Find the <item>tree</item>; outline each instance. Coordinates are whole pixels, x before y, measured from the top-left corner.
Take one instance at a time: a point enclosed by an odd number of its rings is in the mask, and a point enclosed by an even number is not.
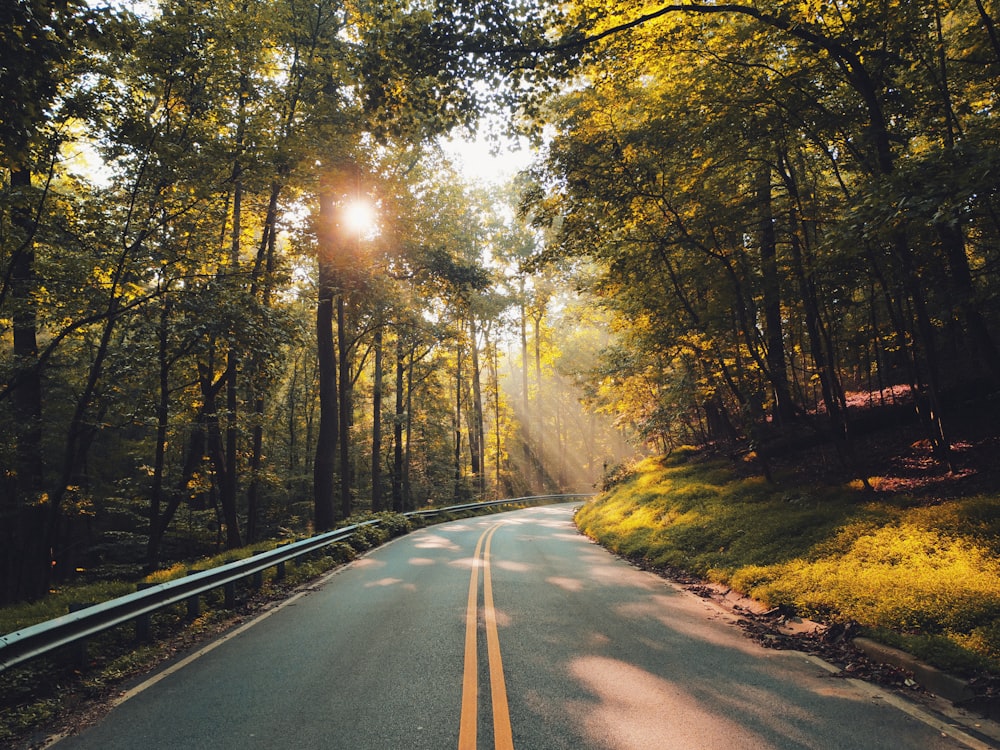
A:
[[[586,82],[552,109],[563,133],[550,150],[551,171],[531,202],[541,223],[559,227],[562,252],[603,259],[609,271],[600,290],[633,320],[652,314],[660,329],[643,325],[643,341],[670,355],[687,346],[707,379],[704,404],[720,427],[737,423],[759,449],[769,429],[762,407],[770,399],[785,422],[798,411],[791,396],[809,391],[802,382],[787,382],[795,349],[784,345],[801,320],[807,336],[801,345],[820,384],[823,411],[835,437],[851,436],[845,401],[845,371],[859,372],[862,362],[837,342],[893,338],[937,454],[948,461],[948,440],[943,421],[946,377],[939,351],[947,343],[938,320],[971,341],[977,368],[994,372],[992,334],[966,270],[973,258],[959,235],[974,225],[975,199],[953,184],[967,200],[959,210],[918,173],[929,153],[952,155],[937,164],[954,163],[964,92],[976,89],[962,69],[963,86],[954,86],[955,67],[949,64],[949,30],[964,29],[966,50],[989,43],[990,35],[966,33],[982,14],[956,8],[946,20],[938,4],[840,5],[669,4],[629,17],[630,9],[607,13],[601,4],[580,3],[566,26],[571,30],[548,50],[581,50]],[[858,299],[870,299],[865,286],[881,290],[883,310],[861,318],[853,313]],[[673,295],[673,309],[663,309],[654,281]],[[871,319],[889,321],[892,330],[859,331]],[[662,335],[678,312],[688,327]],[[720,386],[731,400],[723,415]],[[720,284],[704,275],[707,268],[719,273]],[[782,296],[782,288],[793,290],[798,299]]]
[[[70,118],[78,101],[68,93],[81,75],[98,34],[105,29],[110,15],[75,2],[23,2],[6,4],[0,14],[2,20],[0,66],[0,166],[4,171],[5,214],[4,271],[0,295],[0,307],[9,317],[12,335],[12,356],[1,398],[11,400],[14,460],[4,477],[0,516],[9,532],[0,578],[6,584],[0,592],[0,601],[25,597],[33,599],[46,590],[49,555],[42,540],[52,519],[43,506],[46,468],[43,462],[43,379],[38,342],[39,330],[37,248],[61,141],[60,124]],[[45,175],[41,189],[34,189],[34,175]],[[65,98],[57,103],[60,91]]]

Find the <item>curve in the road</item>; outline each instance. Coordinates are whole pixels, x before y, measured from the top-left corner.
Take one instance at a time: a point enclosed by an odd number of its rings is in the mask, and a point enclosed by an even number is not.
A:
[[[623,563],[575,532],[571,505],[521,510],[427,528],[376,549],[271,611],[126,693],[102,722],[63,741],[58,750],[268,750],[442,750],[484,747],[525,750],[981,750],[993,745],[913,707],[901,712],[895,695],[835,678],[802,653],[769,651],[746,639],[721,610],[656,576]]]

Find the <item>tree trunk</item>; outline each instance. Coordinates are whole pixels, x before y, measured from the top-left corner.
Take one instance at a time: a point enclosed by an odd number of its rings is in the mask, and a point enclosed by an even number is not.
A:
[[[395,412],[393,426],[393,450],[392,505],[394,511],[399,512],[404,511],[403,484],[404,465],[403,446],[403,435],[405,415],[404,387],[405,365],[405,355],[402,338],[397,330],[395,384]]]
[[[986,8],[982,0],[975,0],[975,4],[985,28],[993,50],[994,57],[993,64],[1000,65],[1000,34],[995,23]]]
[[[170,401],[169,376],[170,370],[170,361],[168,355],[168,329],[171,305],[168,297],[162,305],[158,330],[158,357],[159,397],[157,407],[157,418],[156,441],[154,448],[153,474],[151,479],[149,521],[149,536],[147,546],[147,569],[153,571],[158,565],[162,535],[159,531],[161,524],[161,513]]]
[[[13,476],[0,477],[1,487],[7,489],[0,499],[0,524],[4,548],[0,572],[3,584],[0,599],[4,602],[38,599],[48,591],[51,555],[45,543],[45,506],[40,502],[44,481],[44,452],[42,448],[42,382],[38,359],[35,257],[34,241],[35,225],[29,205],[31,188],[31,173],[25,169],[12,169],[10,179],[16,205],[11,219],[23,236],[10,261],[9,286],[13,323],[13,339],[14,369],[10,394],[16,450]]]
[[[17,443],[16,491],[18,497],[34,499],[43,488],[43,452],[41,447],[42,393],[41,375],[38,362],[37,327],[37,305],[34,294],[37,283],[35,272],[34,224],[28,204],[31,187],[30,173],[26,170],[12,170],[11,175],[11,187],[16,193],[17,207],[13,213],[14,224],[23,232],[24,238],[11,259],[10,274],[10,294],[13,313],[13,346],[15,373],[13,380],[16,384],[11,391]]]
[[[189,483],[201,465],[206,451],[205,439],[206,435],[207,416],[203,406],[197,426],[191,430],[188,442],[188,448],[179,480],[160,516],[157,525],[151,528],[146,570],[150,572],[158,568],[160,551],[165,533],[183,499],[190,499]]]
[[[471,370],[473,398],[473,427],[469,434],[474,434],[475,438],[472,442],[474,449],[472,457],[472,472],[476,481],[478,493],[481,499],[485,499],[486,485],[484,466],[485,435],[482,392],[480,372],[479,352],[477,338],[477,328],[474,316],[470,316],[471,350]]]
[[[808,240],[808,227],[801,215],[805,212],[793,167],[786,155],[783,159],[784,168],[781,172],[781,177],[794,206],[790,218],[790,239],[792,270],[804,308],[807,334],[815,368],[819,377],[823,402],[834,439],[839,442],[847,438],[847,421],[837,394],[842,391],[832,364],[827,358],[827,349],[824,339],[821,316],[814,280],[806,267],[802,243]]]
[[[231,488],[227,486],[231,473],[227,463],[229,459],[226,452],[225,439],[219,415],[217,393],[220,387],[227,384],[225,374],[219,383],[213,383],[211,379],[211,368],[200,364],[200,382],[206,420],[207,442],[208,453],[216,476],[216,487],[218,488],[223,520],[226,527],[226,546],[230,549],[241,547],[241,537],[235,503],[229,505],[224,498]]]
[[[339,362],[339,393],[340,441],[339,445],[340,483],[340,517],[346,519],[352,514],[352,469],[350,457],[350,433],[353,420],[353,409],[350,349],[346,317],[346,302],[343,291],[337,298],[337,331]]]
[[[382,508],[381,464],[382,438],[381,412],[382,408],[383,348],[383,329],[380,323],[374,332],[374,361],[372,407],[373,414],[372,435],[371,466],[371,503],[373,512],[380,512]]]
[[[248,544],[256,541],[259,535],[261,482],[263,455],[264,422],[266,405],[265,397],[268,385],[261,362],[262,355],[256,352],[251,361],[247,375],[253,406],[253,420],[251,438],[250,475],[247,490],[247,514],[246,533]],[[257,252],[251,277],[251,297],[259,298],[264,309],[270,308],[272,281],[276,243],[276,228],[278,200],[282,186],[276,180],[272,185],[260,243]]]
[[[256,394],[253,398],[254,407],[253,414],[254,419],[251,434],[250,476],[246,494],[247,502],[246,536],[248,544],[257,541],[260,532],[259,530],[261,510],[260,503],[260,478],[263,460],[263,423],[265,416],[265,400],[262,392],[264,387],[258,375],[255,385]]]
[[[86,383],[76,400],[76,406],[67,428],[62,465],[57,483],[50,490],[46,508],[48,517],[45,540],[45,547],[54,551],[59,544],[63,517],[62,502],[71,485],[82,483],[80,479],[96,430],[88,422],[87,417],[100,381],[104,374],[104,365],[111,349],[111,341],[117,325],[121,306],[119,292],[130,256],[142,241],[141,237],[120,253],[113,275],[104,314],[104,327],[88,371]],[[52,572],[58,575],[68,575],[67,565],[59,565],[61,552],[56,552]]]
[[[462,346],[459,342],[456,354],[455,403],[453,429],[454,436],[453,449],[454,475],[454,495],[456,499],[462,496],[461,480],[462,476],[461,456],[462,436],[461,428],[462,418],[462,390],[463,386],[462,367]]]
[[[966,252],[964,236],[959,228],[942,223],[937,225],[937,231],[944,247],[959,308],[964,318],[975,348],[975,353],[986,366],[991,377],[994,387],[1000,386],[1000,353],[985,318],[975,300],[976,294]]]
[[[403,494],[404,506],[406,510],[412,510],[414,506],[411,488],[411,438],[413,421],[412,417],[413,399],[413,386],[415,359],[415,347],[410,349],[407,371],[405,421],[405,435],[403,469]]]
[[[219,497],[227,527],[227,545],[230,549],[241,546],[237,517],[239,436],[237,423],[238,417],[238,382],[239,360],[234,340],[236,332],[231,332],[226,354],[226,400],[225,445],[223,459],[216,467]],[[232,286],[237,287],[239,283],[240,268],[242,192],[241,167],[238,157],[234,161],[232,174],[233,184],[233,199],[229,275]],[[237,149],[241,149],[243,97],[241,95],[240,118],[237,135]]]
[[[533,463],[529,392],[529,365],[527,327],[527,313],[523,298],[524,290],[522,281],[522,300],[520,306],[520,336],[522,367],[522,412],[521,419],[523,435],[524,481],[530,488]]]
[[[813,360],[820,382],[823,402],[835,439],[839,441],[845,438],[847,429],[836,394],[838,389],[836,382],[836,375],[826,357],[826,347],[823,340],[821,317],[814,284],[805,269],[800,239],[794,231],[791,236],[793,271],[797,280],[805,311],[806,326]]]
[[[227,548],[232,549],[242,546],[242,541],[238,523],[237,503],[238,493],[238,429],[236,424],[238,416],[238,397],[236,385],[238,377],[238,357],[231,341],[227,352],[226,385],[226,415],[224,439],[220,461],[216,463],[217,480],[220,501],[227,528]]]
[[[544,314],[544,308],[539,308],[533,316],[534,340],[534,359],[536,383],[535,408],[536,416],[536,428],[533,432],[537,449],[533,451],[535,458],[535,488],[540,491],[545,491],[545,473],[543,465],[544,456],[542,450],[543,446],[547,446],[543,413],[543,391],[541,357],[541,325]]]
[[[927,372],[926,387],[917,397],[918,413],[926,426],[935,457],[948,465],[950,470],[954,471],[953,458],[945,425],[944,412],[941,396],[940,362],[934,337],[933,325],[927,306],[926,296],[907,246],[896,247],[896,257],[901,263],[903,282],[913,304],[918,346],[922,347]],[[906,237],[899,233],[894,244],[901,246],[906,242]]]
[[[776,259],[777,253],[777,243],[772,210],[771,169],[767,164],[760,166],[757,178],[757,199],[760,212],[759,237],[764,313],[767,346],[766,361],[774,398],[773,418],[780,425],[786,425],[794,418],[795,410],[789,391],[782,322],[780,285]]]
[[[47,519],[46,506],[37,504],[24,504],[9,513],[5,508],[0,538],[3,542],[0,573],[3,577],[0,592],[0,603],[7,604],[25,601],[35,601],[45,596],[50,588],[51,549],[45,544]]]
[[[299,452],[299,433],[297,416],[298,404],[298,383],[300,375],[299,358],[295,357],[286,402],[286,407],[288,443],[288,456],[287,469],[289,477],[295,477],[299,472],[301,464]]]
[[[327,190],[320,193],[318,240],[318,299],[316,317],[317,355],[320,414],[314,466],[314,523],[316,532],[332,529],[335,521],[335,477],[339,427],[337,360],[334,344],[334,323],[335,269],[334,260],[336,249],[333,233],[334,223],[332,197]]]
[[[490,364],[490,373],[493,392],[494,428],[495,470],[495,490],[498,498],[501,491],[503,453],[502,448],[502,431],[500,401],[499,366],[499,349],[495,340],[492,346],[488,346],[488,360]]]

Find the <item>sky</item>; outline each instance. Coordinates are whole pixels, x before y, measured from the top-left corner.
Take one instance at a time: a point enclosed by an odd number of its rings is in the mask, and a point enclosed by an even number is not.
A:
[[[495,183],[505,181],[521,170],[529,166],[534,155],[525,140],[521,143],[511,140],[505,141],[499,153],[492,153],[495,149],[487,137],[480,133],[476,138],[454,138],[441,142],[445,153],[453,158],[467,179],[473,182]]]

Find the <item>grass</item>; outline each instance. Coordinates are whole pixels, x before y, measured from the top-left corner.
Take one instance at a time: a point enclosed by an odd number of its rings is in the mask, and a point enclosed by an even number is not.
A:
[[[99,603],[134,592],[140,583],[157,584],[181,578],[193,572],[205,570],[276,548],[289,540],[268,540],[198,559],[177,562],[134,581],[103,581],[87,583],[67,583],[51,590],[48,596],[38,601],[13,605],[0,608],[0,634],[10,633],[41,622],[67,614],[73,605]],[[331,544],[324,555],[311,560],[301,560],[288,567],[289,583],[296,584],[324,571],[317,568],[316,561],[325,559],[328,565],[349,561],[358,553],[382,543],[389,538],[409,531],[413,524],[403,516],[390,512],[376,515],[368,514],[354,516],[343,525],[362,522],[377,517],[383,522],[379,526],[360,529],[348,542]],[[272,567],[266,574],[273,577],[275,572]]]
[[[724,462],[693,458],[688,451],[664,461],[650,459],[637,466],[632,476],[581,508],[576,519],[581,530],[615,552],[654,567],[678,569],[726,585],[771,605],[792,605],[800,614],[827,622],[858,622],[874,638],[907,650],[941,668],[968,674],[985,671],[1000,674],[1000,497],[980,496],[941,501],[929,506],[904,495],[870,495],[853,486],[795,485],[783,479],[773,486],[758,478],[741,478]]]

